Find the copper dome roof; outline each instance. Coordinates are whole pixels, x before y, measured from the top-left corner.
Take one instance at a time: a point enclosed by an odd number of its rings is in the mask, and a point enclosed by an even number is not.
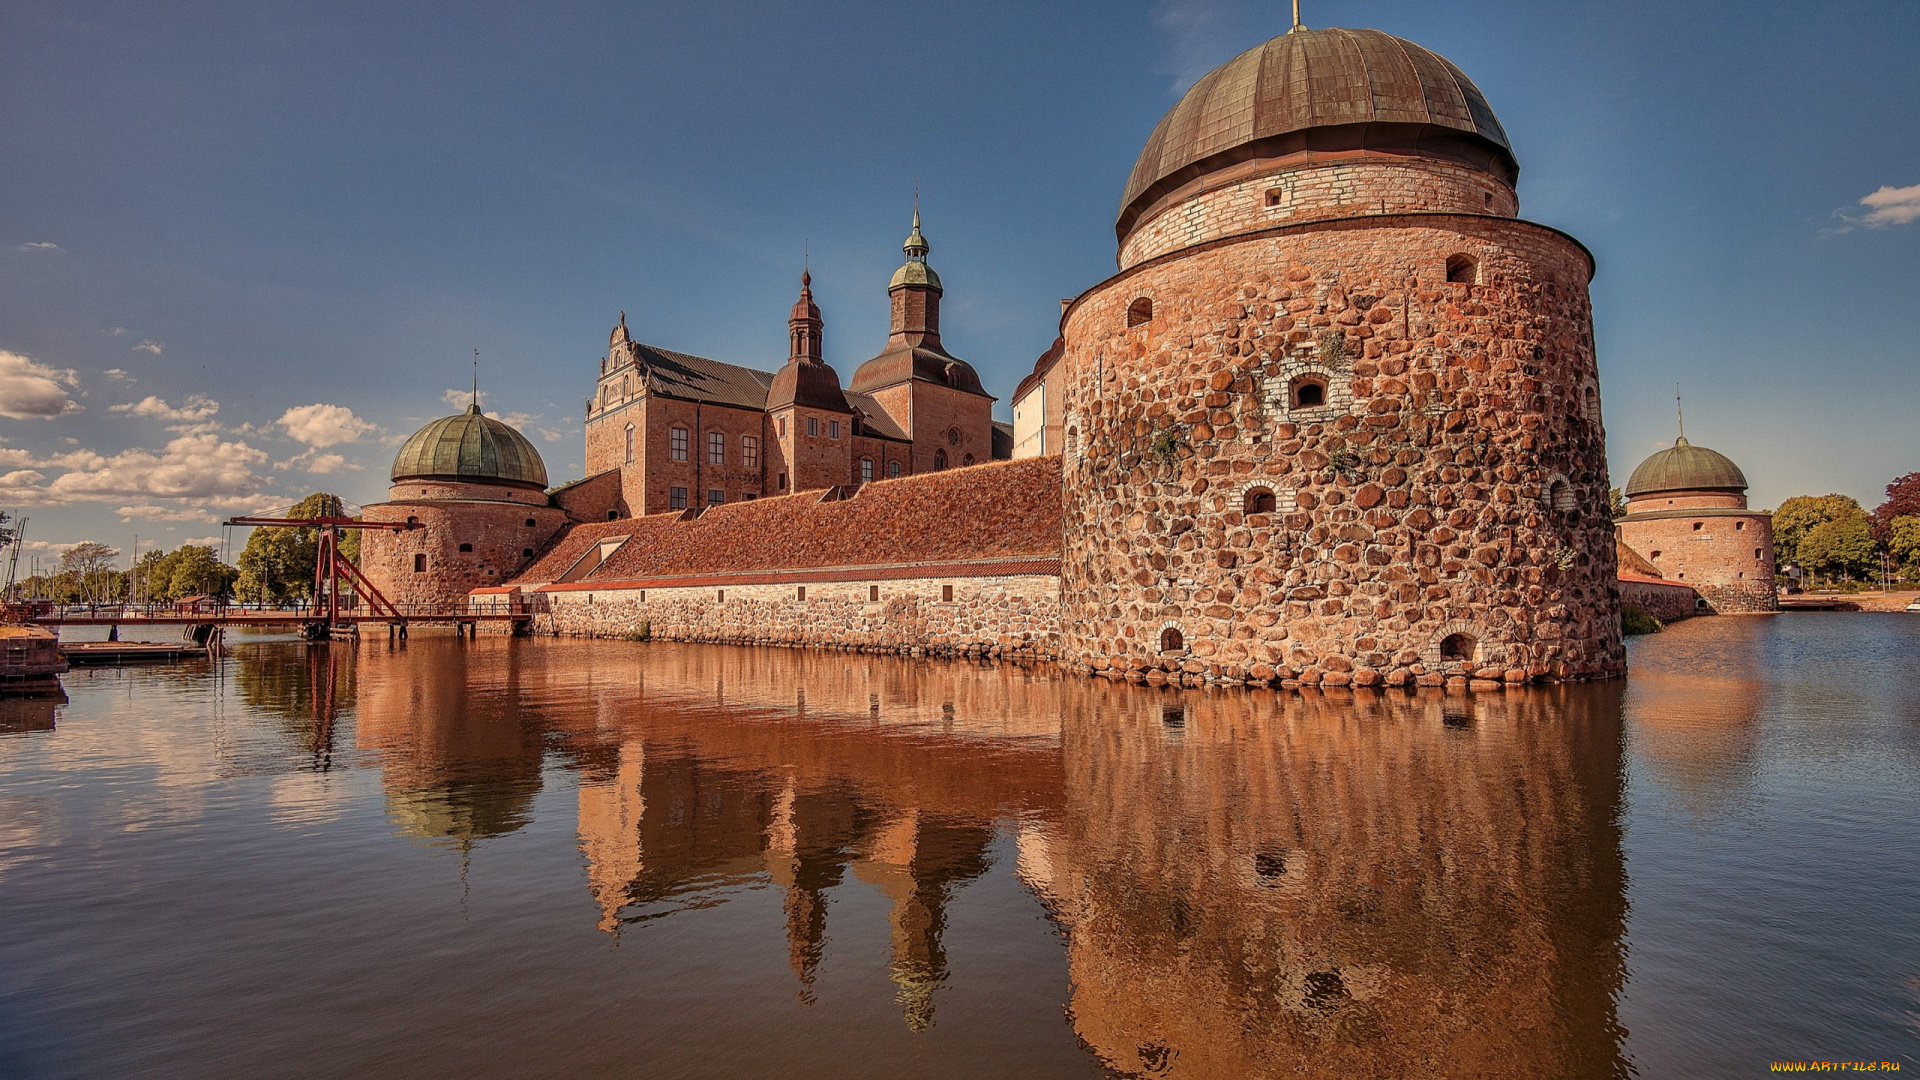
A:
[[[1731,459],[1711,449],[1693,446],[1682,436],[1677,439],[1675,445],[1651,455],[1634,470],[1623,492],[1627,498],[1672,491],[1726,490],[1744,492],[1748,485],[1743,473]]]
[[[1506,134],[1478,87],[1452,62],[1412,42],[1373,29],[1297,29],[1247,51],[1201,78],[1162,119],[1147,141],[1125,188],[1118,228],[1122,238],[1157,200],[1195,179],[1238,162],[1310,150],[1378,149],[1432,154],[1473,164],[1512,184],[1519,170]]]
[[[542,459],[532,444],[512,426],[483,415],[475,404],[461,414],[434,420],[405,441],[395,458],[390,475],[392,480],[425,479],[474,483],[500,483],[545,489],[548,479]]]

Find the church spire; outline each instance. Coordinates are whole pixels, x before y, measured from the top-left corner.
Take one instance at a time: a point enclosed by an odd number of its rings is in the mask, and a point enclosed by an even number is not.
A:
[[[789,322],[790,332],[790,361],[805,361],[823,364],[823,321],[810,289],[810,269],[803,269],[799,298],[793,308]]]

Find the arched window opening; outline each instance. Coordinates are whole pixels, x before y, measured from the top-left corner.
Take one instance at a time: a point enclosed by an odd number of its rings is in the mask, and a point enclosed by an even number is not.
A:
[[[1295,380],[1290,388],[1291,407],[1297,409],[1323,408],[1327,403],[1327,384],[1325,379],[1317,376],[1306,376]]]
[[[1160,637],[1160,649],[1162,653],[1184,651],[1184,637],[1181,631],[1175,627],[1167,627],[1162,630]]]
[[[1472,661],[1477,647],[1476,639],[1465,633],[1456,633],[1445,636],[1440,645],[1440,653],[1442,661],[1464,663]]]
[[[1269,489],[1265,488],[1252,488],[1247,491],[1244,497],[1244,513],[1249,514],[1270,514],[1275,512],[1276,502],[1275,494]]]
[[[1477,263],[1471,256],[1461,253],[1450,256],[1446,262],[1446,278],[1449,283],[1473,284],[1477,282]]]
[[[1264,197],[1265,207],[1272,208],[1282,206],[1287,201],[1285,191],[1280,188],[1274,188],[1266,191]]]
[[[1584,388],[1583,407],[1585,418],[1590,422],[1599,422],[1599,402],[1597,389],[1590,385]]]
[[[948,461],[946,453],[944,449],[937,449],[934,454],[933,467],[936,471],[947,469]]]
[[[1569,518],[1576,518],[1578,514],[1578,504],[1570,483],[1564,479],[1556,479],[1550,484],[1547,501],[1549,508],[1557,515]]]
[[[963,460],[963,466],[972,466],[975,462],[974,455],[969,452],[964,455]]]
[[[621,387],[621,395],[623,398],[630,395],[630,377],[623,376]]]
[[[1153,317],[1153,303],[1150,297],[1138,297],[1128,307],[1126,313],[1127,326],[1131,328],[1147,324]]]
[[[533,518],[529,518],[524,521],[525,527],[537,527],[537,521]]]
[[[616,509],[612,509],[607,512],[607,520],[617,520],[620,512]]]
[[[625,427],[625,462],[632,463],[635,459],[635,427],[630,424]]]

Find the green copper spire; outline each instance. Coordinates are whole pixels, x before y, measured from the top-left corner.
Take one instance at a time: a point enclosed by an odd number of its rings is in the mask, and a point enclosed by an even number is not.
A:
[[[916,200],[911,232],[902,247],[908,259],[891,279],[889,290],[905,285],[916,285],[929,287],[936,291],[943,291],[939,278],[926,261],[931,246],[922,232],[919,211]]]

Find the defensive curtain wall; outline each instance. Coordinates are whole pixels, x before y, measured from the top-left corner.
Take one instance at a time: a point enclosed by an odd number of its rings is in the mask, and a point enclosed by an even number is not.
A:
[[[1039,458],[877,481],[843,496],[840,489],[707,507],[702,511],[581,525],[569,530],[507,586],[476,592],[476,601],[531,603],[536,633],[786,645],[825,645],[907,653],[1053,658],[1059,643],[1060,466],[1058,458]]]

